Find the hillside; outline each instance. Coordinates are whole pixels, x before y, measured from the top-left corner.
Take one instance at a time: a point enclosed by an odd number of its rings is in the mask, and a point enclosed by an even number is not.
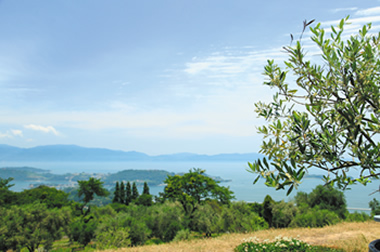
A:
[[[348,252],[360,251],[367,252],[369,242],[380,238],[380,224],[372,221],[361,223],[348,223],[344,222],[336,225],[319,228],[299,228],[273,229],[265,230],[244,234],[225,234],[215,238],[207,239],[201,239],[189,241],[173,242],[167,244],[143,246],[130,248],[126,248],[114,250],[105,250],[109,252],[114,251],[148,252],[181,251],[205,251],[210,252],[233,251],[235,247],[242,243],[243,239],[247,239],[251,237],[256,237],[263,241],[266,239],[273,240],[276,236],[289,237],[293,237],[313,245],[317,245],[341,248]]]
[[[181,153],[165,155],[151,156],[144,153],[133,151],[127,151],[113,150],[102,148],[87,148],[74,145],[57,145],[39,146],[31,148],[20,148],[7,145],[0,145],[0,161],[5,162],[24,162],[28,161],[41,162],[86,162],[90,161],[103,162],[130,161],[141,161],[164,162],[193,161],[243,161],[245,162],[255,160],[262,155],[255,153],[238,154],[240,153],[232,154],[204,155],[189,153]]]

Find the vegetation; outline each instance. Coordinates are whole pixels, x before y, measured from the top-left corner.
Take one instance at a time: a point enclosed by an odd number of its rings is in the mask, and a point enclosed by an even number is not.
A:
[[[164,192],[161,196],[165,199],[175,200],[180,202],[186,215],[191,223],[195,212],[201,204],[214,199],[223,204],[228,204],[234,197],[229,189],[225,187],[219,186],[217,182],[211,178],[204,175],[205,171],[200,169],[194,169],[183,175],[178,175],[168,176],[164,182],[166,185]]]
[[[371,24],[364,25],[357,35],[352,35],[345,41],[344,27],[347,23],[348,17],[340,21],[337,27],[332,26],[330,38],[325,37],[326,32],[319,24],[309,29],[313,35],[311,39],[319,49],[322,61],[313,62],[307,57],[301,42],[301,38],[293,45],[284,47],[289,59],[284,62],[286,70],[275,64],[273,60],[269,60],[264,73],[268,79],[264,84],[277,90],[271,102],[267,103],[259,102],[255,104],[258,116],[268,121],[269,125],[260,127],[259,131],[264,137],[260,152],[267,156],[250,164],[251,171],[259,174],[255,182],[261,177],[265,179],[267,185],[280,189],[288,188],[288,194],[297,186],[311,167],[326,171],[325,183],[335,184],[341,189],[355,183],[360,183],[364,185],[380,175],[377,170],[380,166],[380,144],[377,140],[380,132],[380,60],[380,34],[370,34]],[[358,177],[351,177],[346,172],[351,169],[356,169],[360,171]],[[304,21],[304,30],[313,23]],[[288,74],[292,74],[290,82],[287,78]]]
[[[18,192],[9,191],[10,179],[3,183],[3,192],[11,198],[0,205],[0,250],[20,250],[24,248],[33,251],[38,248],[51,249],[58,246],[56,240],[67,245],[60,245],[60,249],[104,249],[166,243],[172,241],[192,240],[201,237],[217,237],[227,233],[244,233],[268,229],[268,227],[310,227],[328,225],[344,221],[365,221],[369,219],[368,215],[356,213],[352,214],[347,213],[344,197],[338,189],[328,188],[329,193],[318,187],[308,194],[299,192],[293,201],[287,202],[281,201],[277,202],[267,196],[262,204],[256,203],[232,202],[232,192],[221,186],[210,178],[203,175],[204,171],[196,169],[182,175],[168,176],[164,193],[153,201],[147,182],[139,194],[136,184],[123,181],[116,182],[108,204],[97,207],[98,199],[108,194],[100,179],[92,178],[78,182],[76,201],[70,200],[70,195],[62,191],[44,186]],[[175,193],[175,189],[188,195],[184,198]],[[329,207],[331,201],[342,202]],[[65,235],[68,239],[62,239]]]
[[[313,252],[311,251],[320,252],[345,252],[341,249],[335,249],[326,247],[318,246],[312,246],[306,243],[301,241],[294,238],[284,237],[279,236],[273,241],[261,241],[255,237],[253,237],[245,241],[234,249],[237,252],[251,252],[255,251],[262,252],[268,251],[277,252],[275,251],[281,252],[292,251]]]

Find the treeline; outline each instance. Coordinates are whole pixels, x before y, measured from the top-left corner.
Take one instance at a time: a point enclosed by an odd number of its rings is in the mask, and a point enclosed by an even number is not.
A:
[[[104,189],[102,180],[93,178],[78,181],[77,195],[78,201],[69,200],[69,193],[44,186],[19,192],[9,191],[11,179],[0,179],[0,251],[28,249],[30,252],[42,247],[49,250],[65,249],[69,250],[87,247],[99,249],[124,247],[189,239],[200,237],[210,237],[229,232],[248,232],[273,227],[277,228],[290,227],[314,227],[334,224],[340,221],[364,221],[370,218],[366,213],[348,213],[343,192],[327,186],[318,186],[310,193],[299,192],[293,202],[275,201],[267,195],[262,203],[233,202],[234,195],[228,188],[220,186],[218,182],[204,175],[204,170],[194,169],[182,175],[169,175],[166,179],[164,192],[155,197],[150,195],[148,184],[144,183],[143,192],[139,194],[136,184],[122,181],[115,183],[115,189],[110,192]],[[97,197],[111,197],[113,201],[103,207],[92,204]],[[374,213],[380,210],[379,201],[371,202]],[[69,238],[66,243],[54,242],[65,236]]]

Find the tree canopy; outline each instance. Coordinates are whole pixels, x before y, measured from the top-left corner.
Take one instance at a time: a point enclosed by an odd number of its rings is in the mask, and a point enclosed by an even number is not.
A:
[[[98,195],[99,196],[106,196],[110,193],[103,187],[103,182],[99,179],[97,179],[92,177],[87,180],[79,180],[78,183],[79,187],[78,191],[78,195],[79,197],[84,196],[82,200],[86,204],[92,200],[94,199],[94,194]]]
[[[326,37],[327,30],[323,29],[320,24],[310,28],[312,35],[311,40],[319,49],[321,58],[307,57],[303,47],[302,35],[295,45],[283,47],[289,59],[284,62],[285,68],[275,64],[273,60],[268,60],[264,73],[267,79],[264,84],[277,91],[269,103],[259,102],[255,104],[257,114],[269,123],[257,129],[264,137],[260,152],[267,157],[248,164],[251,172],[258,173],[255,184],[261,176],[266,180],[266,185],[281,189],[287,188],[289,193],[298,185],[310,168],[314,167],[326,172],[324,179],[326,183],[334,184],[341,188],[358,182],[364,185],[380,175],[378,170],[380,163],[380,143],[378,142],[380,130],[380,34],[370,33],[371,24],[364,25],[356,35],[344,34],[344,28],[348,23],[348,17],[341,20],[337,27],[331,26],[330,36]],[[348,170],[358,169],[358,174],[353,177],[347,174]],[[304,21],[304,30],[311,25],[313,21],[309,22]]]
[[[229,188],[225,187],[219,185],[218,182],[209,177],[205,175],[205,171],[200,169],[193,169],[188,172],[182,175],[168,175],[167,179],[163,182],[167,185],[164,189],[163,197],[169,199],[178,200],[181,204],[184,210],[187,215],[192,215],[197,208],[197,205],[206,200],[215,199],[224,204],[230,202],[230,200],[234,198],[233,193]]]

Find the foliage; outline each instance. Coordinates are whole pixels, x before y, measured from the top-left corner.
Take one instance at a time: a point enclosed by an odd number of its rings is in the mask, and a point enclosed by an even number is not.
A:
[[[338,223],[340,220],[339,216],[335,213],[331,211],[324,209],[312,208],[314,209],[308,209],[308,211],[296,215],[289,225],[291,227],[322,227],[328,225],[332,225]]]
[[[263,218],[259,216],[254,212],[252,212],[249,206],[243,202],[235,202],[223,208],[221,217],[224,232],[244,232],[255,231],[264,229],[268,228],[268,224]]]
[[[93,221],[87,221],[91,219],[87,219],[85,221],[83,217],[79,217],[74,220],[70,225],[70,229],[69,236],[71,241],[75,241],[80,243],[81,244],[85,247],[95,236],[95,232],[97,227],[97,223]]]
[[[347,207],[345,197],[343,192],[338,190],[334,188],[330,185],[323,186],[319,185],[308,195],[308,201],[311,208],[317,206],[321,209],[326,209],[330,211],[335,212],[340,218],[345,219],[347,212]]]
[[[331,38],[324,37],[326,32],[319,24],[309,29],[313,35],[311,39],[320,50],[322,61],[312,62],[306,57],[301,41],[297,41],[294,46],[284,47],[289,59],[284,62],[286,70],[275,64],[273,60],[268,60],[264,73],[268,79],[264,84],[276,90],[273,100],[267,104],[260,102],[255,104],[258,116],[268,121],[269,125],[262,126],[258,130],[264,137],[260,152],[268,157],[250,163],[250,171],[259,174],[254,183],[262,176],[266,181],[266,185],[281,189],[288,188],[288,194],[297,186],[311,167],[315,167],[326,172],[324,179],[326,183],[336,184],[340,189],[355,183],[367,184],[373,178],[377,178],[380,174],[377,170],[380,164],[380,144],[377,140],[380,132],[380,54],[380,35],[370,34],[371,24],[364,25],[358,33],[344,40],[344,27],[347,23],[348,17],[340,21],[337,27],[331,27]],[[355,179],[346,173],[351,169],[356,169],[360,171]],[[290,81],[295,80],[291,85],[286,78],[289,72],[293,75]],[[304,30],[313,22],[304,21]]]
[[[371,219],[369,215],[364,212],[355,212],[353,213],[349,213],[346,218],[345,221],[350,222],[363,222],[367,221]]]
[[[282,237],[276,237],[274,241],[267,241],[269,240],[261,241],[255,237],[243,240],[245,241],[234,249],[237,252],[251,252],[255,251],[262,252],[270,251],[277,252],[291,251],[310,252],[314,251],[317,252],[342,252],[343,250],[329,248],[325,247],[317,246],[312,246],[306,243],[294,238]]]
[[[121,181],[120,185],[119,198],[119,202],[122,203],[126,203],[126,195],[125,186],[123,181]]]
[[[149,187],[147,183],[148,182],[144,182],[143,190],[143,194],[150,195],[150,192]]]
[[[261,215],[269,225],[271,228],[272,226],[272,221],[273,217],[272,208],[275,202],[270,196],[271,195],[266,195],[262,204],[262,211]]]
[[[126,199],[125,204],[128,205],[131,203],[132,197],[132,191],[130,182],[128,181],[126,185]]]
[[[273,217],[272,222],[272,226],[276,228],[281,228],[288,227],[289,225],[297,214],[298,210],[296,206],[295,206],[293,202],[289,202],[281,201],[277,203],[272,203],[272,213]]]
[[[137,200],[139,196],[139,193],[135,182],[133,182],[132,187],[131,203],[132,202],[133,202]]]
[[[121,203],[120,200],[120,186],[118,180],[115,185],[114,197],[113,198],[112,203]]]
[[[173,240],[175,242],[181,241],[188,240],[191,238],[191,231],[188,229],[181,229],[183,230],[179,230]]]
[[[153,197],[152,195],[148,194],[144,194],[140,195],[137,199],[136,204],[146,206],[151,206],[153,203],[152,199]]]
[[[193,230],[202,233],[204,233],[206,237],[211,237],[211,235],[216,233],[219,234],[223,229],[223,222],[221,214],[221,210],[213,208],[210,204],[206,204],[200,206],[198,211],[194,214],[194,217],[192,221],[191,226]]]
[[[78,181],[79,188],[78,191],[78,195],[79,197],[84,196],[82,200],[85,204],[85,205],[94,199],[94,195],[102,196],[106,196],[110,193],[103,187],[103,182],[102,182],[98,179],[92,177],[87,180],[82,180]]]
[[[218,185],[219,182],[217,182],[211,178],[204,175],[205,171],[200,169],[193,169],[183,175],[176,175],[170,176],[169,174],[167,178],[164,182],[166,185],[164,189],[164,193],[162,195],[164,199],[178,200],[181,204],[187,216],[191,219],[194,213],[197,209],[199,204],[206,201],[211,199],[215,199],[224,204],[229,203],[234,197],[232,192],[228,188],[224,187]]]
[[[9,179],[4,179],[0,177],[0,189],[8,189],[13,186],[14,186],[14,184],[10,184],[11,181],[14,180],[12,177],[7,178]]]
[[[373,198],[373,200],[369,202],[369,206],[371,209],[371,214],[372,216],[376,215],[380,215],[380,203],[377,199],[376,201],[376,198]]]
[[[62,208],[63,206],[67,206],[71,203],[68,199],[68,194],[62,191],[55,188],[50,187],[42,185],[28,190],[25,190],[17,195],[17,203],[20,204],[30,204],[36,201],[43,203],[49,208]]]
[[[162,204],[157,204],[149,208],[149,210],[147,214],[148,216],[146,220],[147,225],[152,232],[151,235],[158,238],[163,241],[167,242],[172,240],[176,236],[177,232],[183,229],[183,224],[184,214],[182,209],[179,203],[173,202],[166,202]]]
[[[62,232],[68,224],[70,218],[66,209],[58,210],[59,209],[49,210],[45,204],[35,203],[30,205],[17,206],[13,206],[9,209],[0,209],[0,220],[2,224],[0,231],[0,249],[4,251],[11,249],[14,250],[19,250],[24,247],[33,252],[41,245],[47,250],[50,249],[54,241],[61,238]]]
[[[129,238],[129,228],[124,226],[123,220],[124,216],[122,214],[115,216],[106,216],[102,221],[102,222],[98,227],[96,231],[96,245],[98,249],[102,249],[117,248],[126,247],[130,246],[131,242]]]

